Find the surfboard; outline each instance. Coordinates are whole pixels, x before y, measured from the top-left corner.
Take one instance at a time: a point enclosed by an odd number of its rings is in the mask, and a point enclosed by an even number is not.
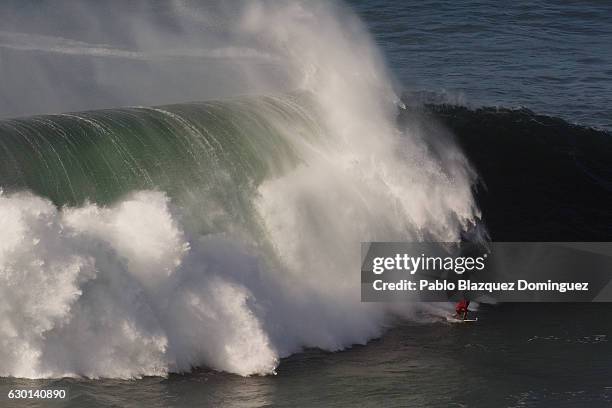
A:
[[[467,323],[474,322],[478,321],[478,318],[472,319],[458,319],[451,316],[446,316],[447,321],[451,323]]]

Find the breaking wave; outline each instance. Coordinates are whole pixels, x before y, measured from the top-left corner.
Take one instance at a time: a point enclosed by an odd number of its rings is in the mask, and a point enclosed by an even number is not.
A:
[[[398,102],[378,53],[357,21],[340,22],[330,6],[289,1],[286,6],[253,3],[241,18],[241,30],[266,45],[262,51],[283,57],[292,92],[166,106],[101,110],[0,121],[0,312],[0,375],[32,378],[70,376],[127,378],[187,371],[199,365],[243,375],[273,373],[280,358],[310,346],[335,351],[380,335],[393,317],[411,317],[415,306],[360,303],[360,241],[433,239],[451,242],[474,223],[478,213],[471,193],[474,175],[462,154],[449,140],[432,142],[438,135],[397,127]]]

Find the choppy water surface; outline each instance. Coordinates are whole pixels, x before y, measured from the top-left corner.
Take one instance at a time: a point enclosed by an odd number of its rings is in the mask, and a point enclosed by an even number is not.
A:
[[[612,3],[605,1],[518,0],[407,1],[370,0],[365,2],[352,2],[373,33],[379,45],[384,49],[393,70],[403,85],[413,90],[435,91],[445,94],[447,100],[476,105],[495,105],[507,107],[524,106],[542,113],[563,117],[570,122],[612,128],[612,116]]]

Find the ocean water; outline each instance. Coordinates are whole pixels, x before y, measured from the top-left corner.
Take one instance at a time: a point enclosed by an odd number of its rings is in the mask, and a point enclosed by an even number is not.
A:
[[[409,406],[442,407],[603,407],[612,404],[611,306],[604,304],[527,304],[479,305],[476,324],[449,325],[444,318],[453,305],[360,305],[357,280],[352,281],[359,240],[458,239],[476,227],[497,241],[609,241],[612,236],[612,119],[608,107],[612,101],[612,15],[608,2],[414,2],[369,0],[338,8],[294,1],[206,7],[186,2],[107,8],[96,3],[6,4],[2,10],[13,17],[0,31],[2,94],[0,101],[0,243],[0,406],[117,407],[280,407]],[[7,400],[5,395],[13,389],[63,388],[70,398],[63,401]],[[50,24],[61,17],[66,26]]]
[[[540,113],[561,117],[569,122],[606,128],[612,128],[611,104],[612,54],[612,4],[606,1],[560,1],[555,0],[519,1],[466,0],[462,1],[414,1],[407,2],[382,0],[378,1],[352,2],[355,8],[367,23],[402,86],[412,91],[435,92],[442,100],[474,106],[499,106],[509,108],[525,107]]]

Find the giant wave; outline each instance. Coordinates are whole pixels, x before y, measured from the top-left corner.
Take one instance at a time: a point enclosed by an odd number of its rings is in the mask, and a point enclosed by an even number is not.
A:
[[[111,109],[0,120],[0,318],[0,375],[32,378],[71,376],[127,378],[181,372],[202,366],[244,375],[273,373],[280,358],[310,346],[335,351],[380,335],[393,318],[414,316],[415,306],[360,303],[359,294],[359,242],[371,240],[458,240],[479,216],[471,193],[475,175],[457,147],[447,139],[430,142],[438,135],[397,127],[396,118],[399,103],[375,48],[357,21],[341,22],[329,5],[287,1],[285,5],[254,3],[244,12],[239,31],[282,61],[291,92],[153,107]]]

